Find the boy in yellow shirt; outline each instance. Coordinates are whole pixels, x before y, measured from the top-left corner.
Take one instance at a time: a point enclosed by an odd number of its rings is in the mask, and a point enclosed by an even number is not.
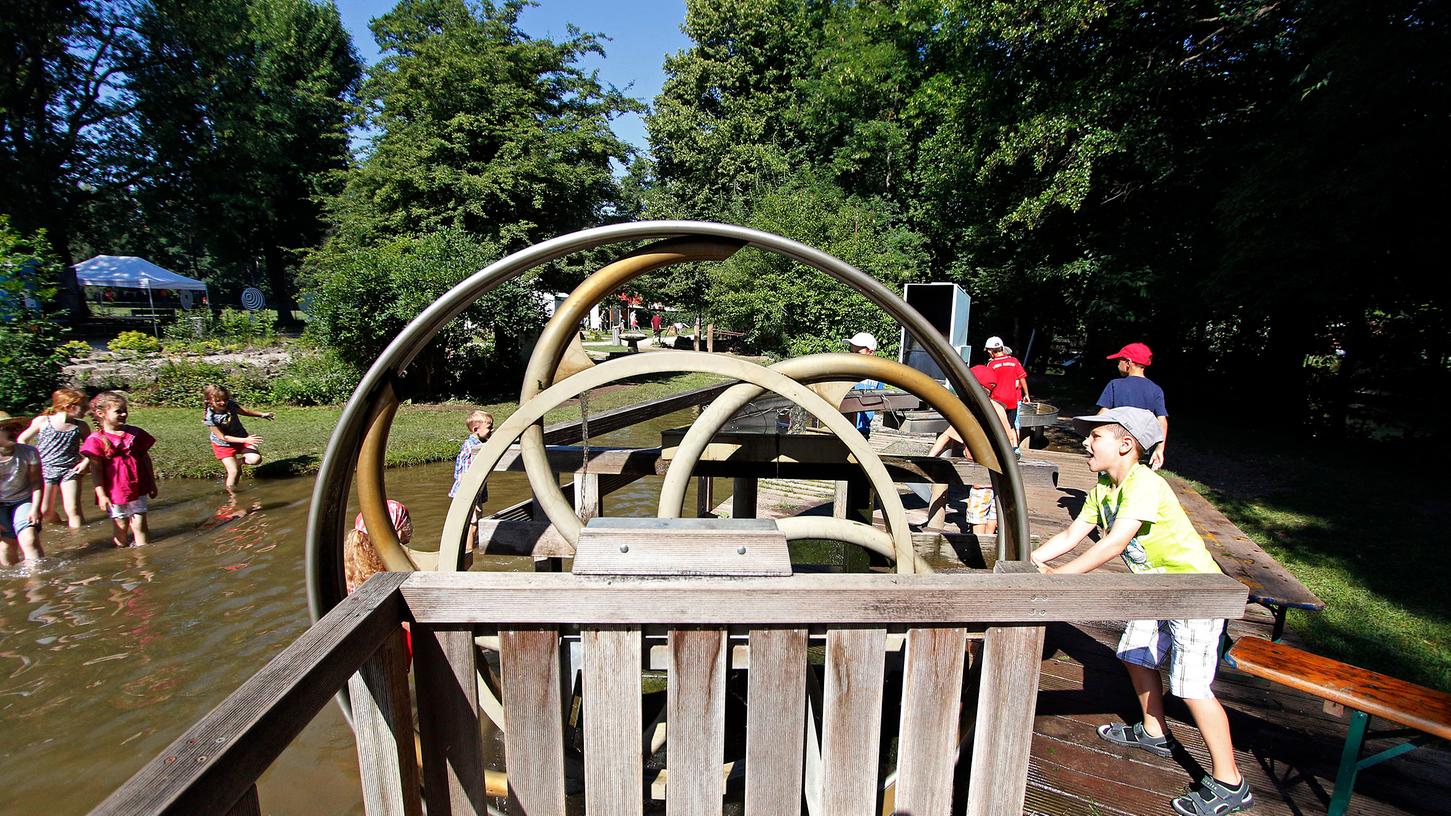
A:
[[[1093,416],[1074,417],[1073,425],[1084,434],[1089,468],[1100,474],[1099,483],[1089,492],[1082,510],[1070,526],[1033,551],[1031,558],[1044,572],[1086,573],[1120,555],[1133,573],[1216,573],[1220,571],[1165,480],[1139,460],[1164,439],[1160,423],[1150,410],[1121,406]],[[1204,737],[1212,762],[1211,772],[1190,793],[1172,800],[1174,811],[1185,816],[1233,813],[1252,807],[1254,799],[1236,764],[1227,715],[1210,688],[1216,670],[1223,619],[1143,621],[1129,621],[1116,651],[1129,674],[1143,712],[1143,722],[1130,726],[1120,722],[1099,727],[1098,735],[1106,741],[1168,757],[1177,746],[1164,718],[1163,689],[1157,666],[1169,657],[1171,692],[1183,700]],[[1060,567],[1047,567],[1047,562],[1069,552],[1096,527],[1103,529],[1102,537],[1082,554]]]

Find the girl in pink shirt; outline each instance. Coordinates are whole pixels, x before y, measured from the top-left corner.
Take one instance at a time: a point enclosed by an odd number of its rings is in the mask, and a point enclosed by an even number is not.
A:
[[[147,544],[148,529],[146,517],[149,499],[158,495],[152,463],[148,451],[155,443],[155,438],[142,429],[126,424],[128,405],[126,397],[118,392],[108,391],[99,394],[92,400],[91,407],[100,427],[89,435],[80,450],[90,461],[95,480],[97,503],[112,518],[114,546],[125,547],[128,543],[128,531],[135,547]]]

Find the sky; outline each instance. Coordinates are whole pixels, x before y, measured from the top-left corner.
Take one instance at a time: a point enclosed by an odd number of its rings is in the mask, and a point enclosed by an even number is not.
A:
[[[525,9],[520,18],[520,28],[531,37],[565,38],[567,24],[572,23],[584,31],[602,34],[610,39],[604,43],[606,58],[590,55],[580,63],[585,70],[597,69],[601,80],[650,105],[664,83],[663,60],[666,54],[685,49],[690,42],[680,30],[685,14],[685,0],[540,0],[539,5]],[[378,51],[368,27],[369,21],[393,8],[394,0],[336,0],[344,23],[349,30],[359,53],[370,66],[378,59]],[[616,135],[642,151],[647,148],[644,119],[636,114],[624,114],[611,122]]]

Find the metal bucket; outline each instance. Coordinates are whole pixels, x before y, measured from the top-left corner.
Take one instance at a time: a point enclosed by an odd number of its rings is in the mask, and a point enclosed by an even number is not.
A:
[[[1059,410],[1054,406],[1045,403],[1033,402],[1021,402],[1018,407],[1017,424],[1019,428],[1025,428],[1049,426],[1057,423]]]

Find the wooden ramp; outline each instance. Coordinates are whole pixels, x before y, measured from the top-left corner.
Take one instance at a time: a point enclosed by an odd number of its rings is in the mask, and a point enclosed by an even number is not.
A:
[[[1173,813],[1168,801],[1207,771],[1209,754],[1185,707],[1170,697],[1170,720],[1188,755],[1166,759],[1105,744],[1094,733],[1099,724],[1137,718],[1137,708],[1127,676],[1113,653],[1121,630],[1114,623],[1080,622],[1048,626],[1041,671],[1024,814],[1145,816]],[[1236,671],[1221,664],[1215,690],[1228,709],[1241,771],[1249,779],[1258,803],[1251,812],[1268,816],[1320,816],[1327,811],[1349,718],[1326,712],[1320,699]],[[1433,745],[1360,772],[1350,813],[1371,816],[1451,815],[1451,750]],[[1096,480],[1080,454],[1034,450],[1026,457],[1058,466],[1057,481],[1024,479],[1031,536],[1040,541],[1062,529],[1076,514]],[[827,481],[761,480],[756,511],[760,517],[776,518],[804,513],[830,515],[835,483]],[[1209,503],[1181,481],[1171,480],[1202,533],[1212,527],[1217,542],[1249,543],[1264,569],[1283,569],[1220,514],[1197,512]],[[1229,622],[1230,635],[1270,637],[1274,618],[1259,604],[1251,603],[1243,619]],[[959,522],[960,498],[955,494],[945,524],[949,539],[962,540],[970,535]],[[924,505],[904,489],[903,496],[912,524],[926,522]],[[1389,747],[1399,740],[1382,739],[1366,743],[1366,755]],[[911,454],[896,436],[889,441],[894,453]],[[1127,572],[1117,559],[1102,570]],[[729,500],[716,509],[729,515]],[[990,560],[991,547],[982,539]]]

